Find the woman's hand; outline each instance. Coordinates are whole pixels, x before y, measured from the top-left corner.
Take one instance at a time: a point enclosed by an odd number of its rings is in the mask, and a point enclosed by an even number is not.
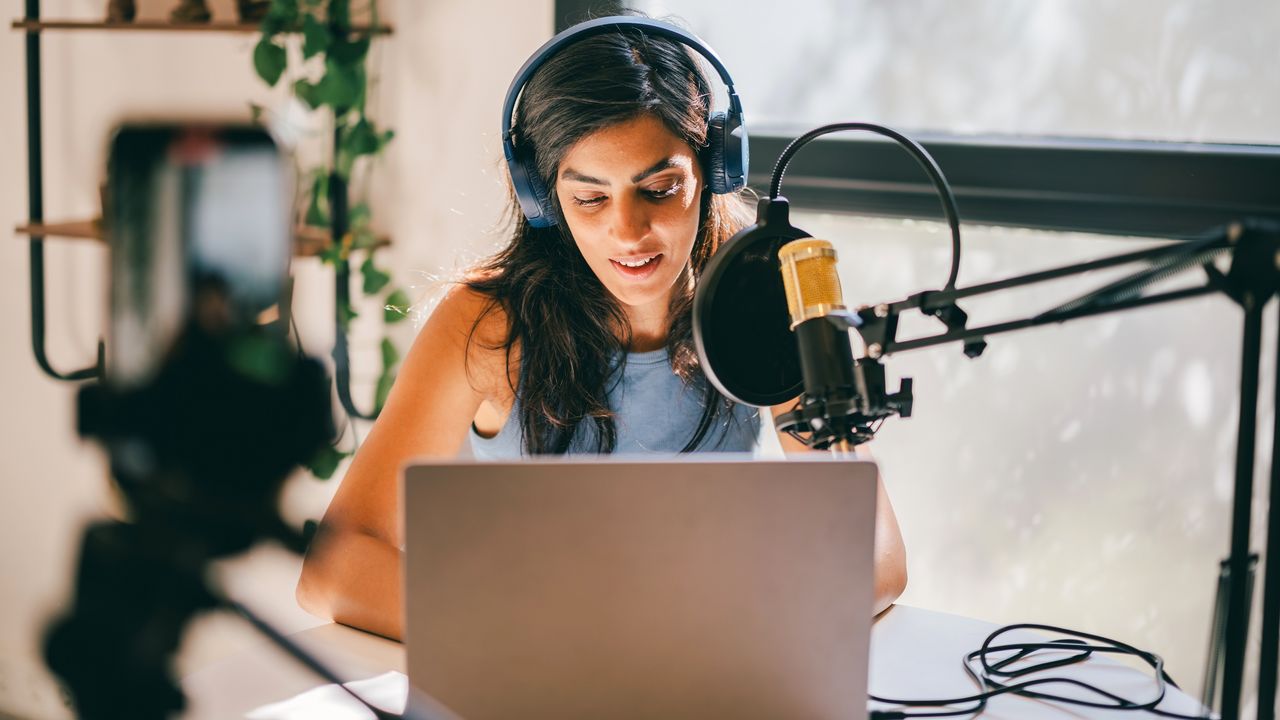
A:
[[[298,604],[313,614],[392,638],[401,638],[403,618],[401,552],[403,532],[399,495],[401,467],[412,458],[455,457],[482,402],[500,387],[493,374],[505,370],[505,353],[488,349],[505,338],[505,317],[499,309],[486,315],[487,298],[460,286],[449,293],[434,311],[409,351],[388,399],[365,442],[361,446],[328,509],[305,558],[297,590]],[[475,342],[467,342],[475,328]]]
[[[907,581],[906,552],[898,522],[881,475],[877,471],[877,489],[874,567],[874,596],[873,613],[878,614],[892,605],[905,589]],[[806,453],[817,452],[785,433],[777,433],[785,453]],[[776,417],[793,409],[796,402],[792,400],[772,407],[772,416]],[[873,460],[865,443],[857,448],[858,460]]]

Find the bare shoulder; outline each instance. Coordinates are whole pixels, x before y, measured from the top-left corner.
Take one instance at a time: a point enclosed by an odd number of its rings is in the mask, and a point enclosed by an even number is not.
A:
[[[451,347],[455,356],[463,359],[467,376],[471,385],[485,397],[492,397],[496,391],[500,394],[508,357],[507,348],[509,322],[506,310],[498,300],[461,282],[450,288],[430,316],[414,344],[427,344],[438,346],[443,343]]]

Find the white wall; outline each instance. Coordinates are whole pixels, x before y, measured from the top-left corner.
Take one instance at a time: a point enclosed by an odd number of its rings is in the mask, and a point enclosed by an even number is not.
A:
[[[496,134],[502,96],[515,69],[552,31],[552,3],[493,0],[428,2],[403,0],[383,3],[383,15],[397,26],[395,37],[377,43],[374,57],[383,75],[374,102],[381,117],[398,132],[374,184],[375,217],[393,234],[396,245],[383,262],[425,302],[436,290],[425,278],[452,269],[462,248],[476,255],[491,245],[503,198],[496,171],[500,152]],[[83,520],[110,507],[102,454],[74,436],[74,386],[47,379],[36,367],[30,348],[26,240],[16,237],[0,244],[0,296],[9,310],[0,321],[0,369],[5,396],[0,418],[0,579],[0,713],[28,717],[61,717],[67,714],[40,661],[39,638],[42,627],[68,596],[74,554]],[[279,108],[281,95],[267,91],[251,71],[252,35],[53,33],[44,35],[45,217],[52,220],[96,215],[107,131],[121,118],[138,116],[244,118],[248,100]],[[59,369],[88,364],[103,320],[104,250],[87,242],[51,241],[46,244],[49,352]],[[27,213],[24,36],[6,28],[22,11],[22,3],[10,2],[0,38],[0,94],[10,100],[0,110],[0,228],[13,228]],[[294,607],[292,593],[299,560],[276,550],[239,560],[226,574],[228,587],[289,631],[314,622]],[[296,312],[308,351],[322,355],[332,341],[331,276],[313,260],[299,262]],[[187,672],[260,640],[230,617],[198,621],[187,641],[181,667]],[[352,335],[359,404],[367,408],[381,327],[357,321]],[[297,477],[286,491],[285,512],[291,518],[319,517],[334,486]],[[99,18],[107,0],[45,0],[45,18]],[[162,18],[177,0],[142,0],[139,15]],[[217,18],[234,18],[233,0],[210,2]],[[403,342],[414,327],[399,330]]]

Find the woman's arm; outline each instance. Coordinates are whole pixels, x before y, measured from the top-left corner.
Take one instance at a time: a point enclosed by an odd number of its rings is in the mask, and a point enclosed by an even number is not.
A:
[[[416,338],[385,405],[366,440],[362,444],[322,520],[307,552],[297,590],[298,603],[310,613],[395,639],[401,638],[403,619],[401,553],[403,530],[400,514],[398,480],[402,463],[414,457],[451,457],[456,454],[483,399],[493,356],[502,357],[504,353],[483,349],[495,321],[506,323],[496,311],[481,324],[476,341],[468,346],[467,339],[487,300],[468,288],[457,287],[444,298]]]
[[[898,522],[883,481],[883,477],[877,473],[877,494],[875,540],[874,614],[878,614],[892,605],[905,589],[907,580],[906,552]],[[786,453],[815,452],[786,433],[778,433],[782,448]],[[772,415],[776,417],[794,408],[795,400],[772,406]],[[872,459],[865,443],[856,449],[860,459]]]

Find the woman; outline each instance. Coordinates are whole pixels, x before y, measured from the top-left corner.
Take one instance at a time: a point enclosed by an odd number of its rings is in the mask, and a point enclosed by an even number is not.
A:
[[[709,192],[707,174],[719,172],[720,159],[708,159],[708,121],[713,88],[682,43],[637,29],[616,30],[575,40],[553,51],[525,83],[513,123],[529,172],[544,183],[547,217],[530,222],[513,201],[516,223],[511,243],[445,296],[415,340],[382,413],[357,454],[312,543],[298,587],[299,603],[312,613],[393,638],[401,637],[402,613],[400,551],[403,535],[396,494],[400,464],[413,457],[453,457],[467,441],[478,457],[575,452],[746,451],[753,446],[760,420],[756,411],[720,397],[699,371],[690,328],[694,282],[717,247],[747,222],[743,201],[724,186]],[[890,605],[905,586],[905,553],[894,514],[881,482],[876,533],[875,611]],[[784,450],[806,449],[788,436],[781,437]]]

